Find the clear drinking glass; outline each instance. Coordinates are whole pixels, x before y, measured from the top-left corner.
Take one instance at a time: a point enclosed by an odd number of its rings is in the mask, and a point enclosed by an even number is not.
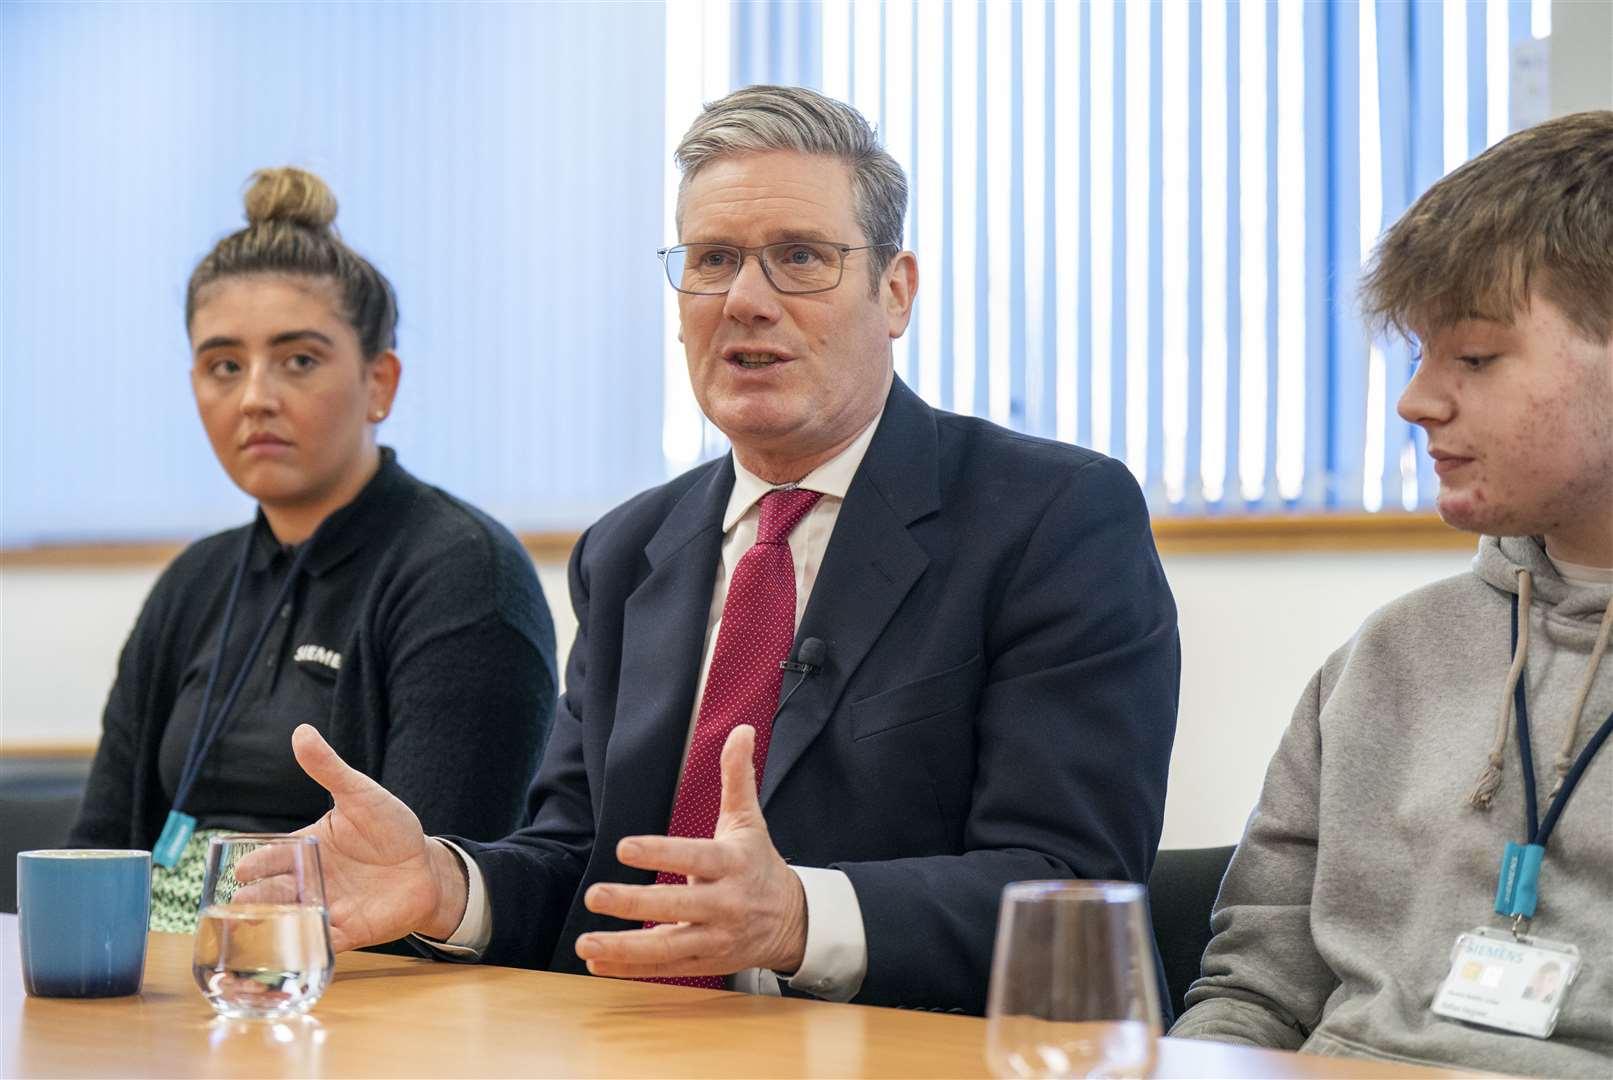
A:
[[[1050,881],[1015,883],[1004,888],[988,996],[988,1065],[996,1075],[1004,1077],[1144,1077],[1153,1070],[1161,1026],[1154,951],[1144,886],[1125,882]]]
[[[234,1018],[277,1018],[307,1012],[329,985],[333,962],[318,842],[311,836],[259,835],[214,836],[210,843],[194,950],[193,973],[201,992],[220,1014]],[[244,885],[237,880],[236,867],[249,855],[254,862],[253,882]]]

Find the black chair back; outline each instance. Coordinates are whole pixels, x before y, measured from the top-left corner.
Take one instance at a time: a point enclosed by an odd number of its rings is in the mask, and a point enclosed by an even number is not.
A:
[[[1168,985],[1163,989],[1169,996],[1175,1017],[1184,1012],[1184,997],[1189,987],[1200,975],[1202,958],[1211,938],[1210,915],[1235,846],[1209,848],[1160,850],[1149,883],[1150,914]]]
[[[16,913],[16,856],[19,851],[61,847],[65,842],[78,812],[91,763],[90,756],[53,758],[0,758],[0,913]]]

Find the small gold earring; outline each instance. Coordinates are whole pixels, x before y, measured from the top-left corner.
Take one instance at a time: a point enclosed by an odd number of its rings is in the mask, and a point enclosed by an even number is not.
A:
[[[380,422],[386,418],[386,412],[382,410],[377,410],[370,415],[373,422]]]

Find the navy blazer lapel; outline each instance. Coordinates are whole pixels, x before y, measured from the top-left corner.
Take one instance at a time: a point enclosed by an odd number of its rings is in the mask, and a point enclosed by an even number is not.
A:
[[[908,525],[940,509],[938,439],[934,412],[898,379],[893,384],[883,418],[845,498],[795,640],[818,636],[827,646],[823,670],[807,677],[775,718],[761,792],[764,809],[774,791],[826,724],[851,678],[930,561],[924,550],[909,534]]]
[[[678,781],[678,767],[689,730],[715,576],[721,555],[722,519],[734,481],[731,459],[726,456],[684,494],[644,549],[651,572],[628,598],[624,613],[621,669],[614,722],[606,753],[604,788],[596,839],[612,846],[609,851],[595,851],[614,860],[614,841],[624,835],[665,833]]]

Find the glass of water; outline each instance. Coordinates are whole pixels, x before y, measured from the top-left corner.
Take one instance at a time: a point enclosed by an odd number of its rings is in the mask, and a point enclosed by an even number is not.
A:
[[[220,1014],[234,1018],[279,1018],[307,1012],[330,984],[333,960],[318,843],[313,836],[261,835],[227,835],[211,838],[194,951],[193,974],[202,993]],[[236,871],[244,859],[253,863],[249,883],[239,879]]]
[[[1046,881],[1010,884],[1003,893],[988,996],[988,1066],[1001,1077],[1144,1077],[1154,1069],[1161,1020],[1152,935],[1143,885],[1123,882]]]

